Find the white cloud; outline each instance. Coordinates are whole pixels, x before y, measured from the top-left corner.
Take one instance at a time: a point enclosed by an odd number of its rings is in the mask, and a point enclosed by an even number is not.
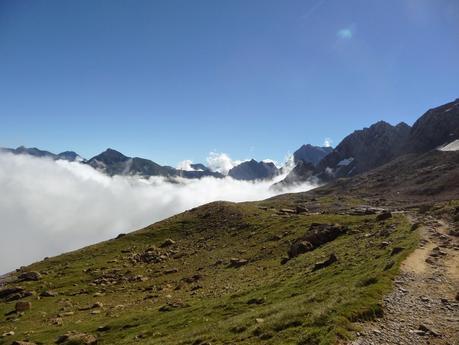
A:
[[[191,167],[191,163],[192,164],[194,163],[190,160],[184,160],[178,164],[176,168],[181,170],[190,171],[195,171],[195,169]]]
[[[352,29],[350,28],[343,28],[339,30],[338,30],[336,34],[337,36],[338,37],[342,39],[348,40],[352,38],[354,33]]]
[[[215,200],[244,201],[265,199],[279,193],[268,188],[284,176],[277,177],[275,181],[251,182],[237,181],[230,178],[218,179],[209,177],[198,180],[182,180],[177,184],[169,183],[158,177],[147,180],[134,177],[108,177],[86,165],[64,161],[54,161],[22,155],[0,154],[0,237],[0,274],[40,259],[114,237],[119,233],[132,231],[190,208]],[[215,154],[211,160],[215,167],[227,169],[230,164],[235,164],[225,155]],[[303,184],[287,192],[296,192],[313,188],[310,184]]]
[[[330,138],[328,137],[324,139],[324,141],[323,145],[326,147],[331,147],[333,143],[333,140]]]
[[[229,171],[233,167],[238,165],[244,161],[238,160],[233,160],[225,153],[210,152],[209,157],[206,159],[210,170],[221,173],[225,175],[227,175]]]

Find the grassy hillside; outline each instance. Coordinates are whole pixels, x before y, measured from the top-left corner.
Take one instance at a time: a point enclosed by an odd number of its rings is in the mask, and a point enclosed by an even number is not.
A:
[[[217,202],[194,209],[125,236],[33,264],[22,271],[38,271],[43,276],[39,281],[10,282],[6,287],[19,286],[34,294],[20,300],[32,302],[31,309],[22,313],[14,313],[16,301],[0,300],[0,335],[13,331],[14,335],[0,336],[0,344],[10,344],[15,340],[27,340],[39,344],[51,344],[68,331],[77,331],[96,336],[99,344],[331,344],[349,336],[354,321],[372,318],[382,312],[379,305],[383,295],[389,291],[400,262],[416,245],[417,238],[406,218],[400,214],[384,221],[376,221],[376,215],[350,215],[349,208],[358,204],[360,200],[326,198],[312,199],[305,194],[299,194],[294,197],[284,196],[260,202],[238,204]],[[312,223],[340,224],[348,227],[347,234],[281,264],[292,243],[306,233]],[[312,271],[316,263],[329,257],[333,252],[339,260],[325,268]],[[279,212],[284,208],[294,208],[298,204],[308,207],[308,213],[294,214]],[[394,255],[393,247],[400,247],[401,251]],[[45,291],[53,297],[39,297]]]

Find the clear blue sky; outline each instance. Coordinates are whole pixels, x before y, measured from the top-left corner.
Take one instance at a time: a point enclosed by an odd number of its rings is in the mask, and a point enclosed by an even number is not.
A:
[[[209,151],[227,152],[232,158],[282,159],[288,151],[292,152],[303,143],[322,144],[327,136],[336,144],[351,131],[383,119],[394,124],[403,121],[410,124],[426,110],[459,97],[459,1],[455,0],[274,0],[155,0],[151,1],[55,0],[0,0],[0,146],[35,146],[57,152],[72,148],[87,158],[111,146],[127,154],[147,157],[160,163],[173,165],[182,160],[204,161]]]

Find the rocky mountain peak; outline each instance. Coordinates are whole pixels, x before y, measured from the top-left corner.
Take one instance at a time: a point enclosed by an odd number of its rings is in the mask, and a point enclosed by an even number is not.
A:
[[[316,166],[323,158],[333,151],[333,147],[323,147],[315,146],[308,144],[306,144],[301,146],[298,150],[294,152],[293,157],[294,155],[294,161],[296,164],[300,161],[307,163],[311,163]]]
[[[229,176],[235,179],[240,180],[249,180],[266,179],[270,179],[279,174],[279,169],[271,162],[264,162],[262,161],[258,162],[252,158],[250,161],[246,161],[232,168],[228,173]]]

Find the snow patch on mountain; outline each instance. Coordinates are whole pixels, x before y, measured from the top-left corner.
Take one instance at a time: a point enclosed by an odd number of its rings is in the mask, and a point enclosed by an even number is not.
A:
[[[459,151],[459,139],[458,139],[438,149],[441,151]]]

